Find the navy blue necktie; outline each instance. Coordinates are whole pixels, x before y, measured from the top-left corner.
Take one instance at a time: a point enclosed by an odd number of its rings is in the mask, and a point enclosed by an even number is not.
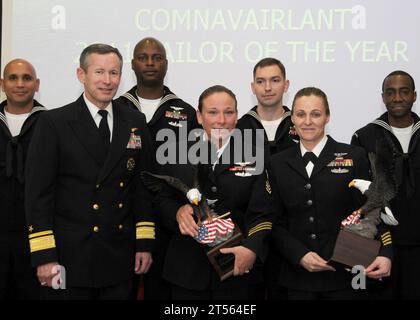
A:
[[[102,118],[99,125],[99,129],[100,135],[103,141],[106,150],[107,152],[110,144],[110,131],[107,119],[108,111],[104,110],[99,110],[98,112],[101,116]]]
[[[303,160],[305,168],[309,162],[310,161],[315,165],[318,159],[318,157],[312,152],[306,152],[303,156]]]

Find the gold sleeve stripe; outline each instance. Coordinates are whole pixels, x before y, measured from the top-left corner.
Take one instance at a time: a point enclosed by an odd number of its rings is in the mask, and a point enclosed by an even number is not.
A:
[[[271,227],[272,223],[270,222],[263,222],[257,225],[250,229],[253,230],[251,229],[256,228],[262,225],[270,225]]]
[[[386,236],[391,235],[389,231],[385,233],[380,236],[382,237]]]
[[[146,226],[142,227],[138,227],[135,229],[139,230],[150,231],[154,231],[155,229],[154,227]]]
[[[382,241],[391,240],[392,240],[392,237],[390,236],[385,236],[387,237],[382,237]]]
[[[154,227],[155,225],[155,223],[153,222],[138,222],[136,225],[137,227],[142,226],[149,226]]]
[[[155,232],[154,227],[137,227],[136,232],[136,239],[155,239]]]
[[[53,231],[52,230],[49,230],[45,231],[32,234],[29,235],[29,239],[30,239],[34,238],[48,235],[52,235],[53,233]]]
[[[383,244],[384,246],[388,246],[388,245],[392,244],[392,241],[384,241]]]
[[[255,233],[265,230],[271,230],[271,226],[263,226],[257,229],[253,229],[251,232],[251,229],[248,233],[248,237],[249,237]]]
[[[55,243],[55,239],[53,235],[49,235],[47,236],[39,237],[34,239],[30,239],[30,249],[31,253],[44,250],[51,249],[56,247]]]
[[[267,226],[271,228],[272,227],[272,223],[270,222],[265,222],[261,223],[255,226],[248,231],[250,232],[254,231],[253,230],[258,228],[262,226]]]
[[[252,232],[259,229],[263,228],[267,228],[271,229],[272,227],[272,225],[270,224],[263,224],[259,225],[249,230],[249,232]]]

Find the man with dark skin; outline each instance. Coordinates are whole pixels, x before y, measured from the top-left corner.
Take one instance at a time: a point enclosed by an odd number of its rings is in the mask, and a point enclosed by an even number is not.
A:
[[[45,108],[33,98],[39,89],[40,81],[37,77],[35,69],[31,63],[22,59],[14,59],[5,66],[0,85],[7,98],[0,105],[0,180],[0,216],[1,221],[0,236],[0,299],[39,299],[39,286],[34,271],[31,267],[24,208],[24,181],[23,172],[27,151],[38,117]]]
[[[362,146],[368,152],[375,152],[376,140],[384,139],[393,150],[395,174],[398,191],[397,195],[391,202],[391,208],[395,217],[399,221],[399,225],[392,228],[391,233],[393,242],[394,256],[391,280],[383,294],[385,298],[412,299],[420,299],[420,276],[418,271],[420,267],[420,233],[418,232],[420,204],[420,148],[419,137],[420,119],[418,115],[411,110],[416,99],[415,82],[411,75],[406,72],[398,70],[389,74],[384,80],[382,86],[382,98],[387,110],[382,116],[357,131],[352,138],[352,144]]]
[[[137,80],[137,85],[116,100],[125,104],[129,107],[138,110],[144,114],[152,137],[154,152],[158,151],[159,147],[163,145],[164,141],[157,141],[156,137],[159,131],[164,129],[173,131],[173,141],[169,141],[171,144],[188,137],[180,137],[180,131],[186,127],[187,133],[198,126],[194,108],[175,95],[168,87],[164,85],[164,81],[168,68],[168,61],[166,55],[166,50],[161,42],[154,38],[148,37],[139,41],[134,49],[131,64]],[[170,298],[170,287],[161,277],[164,259],[169,239],[169,233],[159,225],[156,229],[156,250],[153,257],[154,262],[148,274],[144,276],[144,299],[151,300],[165,300]],[[158,157],[159,152],[157,152],[156,161],[155,172],[159,171],[161,167]]]

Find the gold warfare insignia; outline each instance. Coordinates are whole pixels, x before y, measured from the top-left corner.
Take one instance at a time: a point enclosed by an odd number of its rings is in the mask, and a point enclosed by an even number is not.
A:
[[[30,233],[32,233],[34,229],[32,225],[30,225],[29,228],[28,228]]]
[[[132,171],[135,167],[135,162],[134,158],[129,158],[127,162],[127,170]]]

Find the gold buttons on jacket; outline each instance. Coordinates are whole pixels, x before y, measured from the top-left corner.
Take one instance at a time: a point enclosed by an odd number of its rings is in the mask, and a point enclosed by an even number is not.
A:
[[[98,204],[94,204],[93,207],[94,210],[98,210],[99,209],[99,205]]]
[[[97,183],[96,188],[99,189],[100,187],[99,183],[98,185]]]
[[[119,208],[123,208],[123,203],[119,203],[118,206]]]
[[[119,230],[122,230],[123,229],[123,225],[120,224],[118,227]]]
[[[119,185],[122,189],[124,186],[124,182],[120,182]]]
[[[93,230],[95,233],[99,232],[99,227],[98,226],[94,226]]]

